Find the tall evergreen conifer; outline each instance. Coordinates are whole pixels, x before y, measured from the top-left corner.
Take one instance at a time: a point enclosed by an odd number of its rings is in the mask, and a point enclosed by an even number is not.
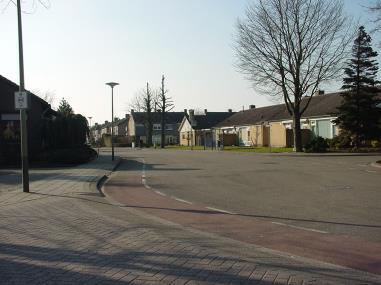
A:
[[[354,146],[359,147],[365,140],[378,139],[381,137],[381,110],[378,106],[381,102],[378,96],[377,80],[378,64],[376,60],[377,52],[372,50],[371,43],[371,37],[366,33],[365,29],[362,25],[359,29],[358,35],[354,42],[352,50],[352,59],[349,60],[348,65],[344,70],[345,75],[342,88],[346,92],[342,92],[343,102],[339,108],[339,115],[336,121],[342,131],[346,132],[351,136]]]

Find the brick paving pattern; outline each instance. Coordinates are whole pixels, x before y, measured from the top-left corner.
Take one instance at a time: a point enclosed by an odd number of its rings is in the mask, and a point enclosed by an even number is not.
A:
[[[102,156],[96,161],[76,168],[61,170],[34,171],[32,175],[31,193],[21,193],[18,173],[0,170],[0,284],[207,284],[381,284],[379,276],[353,270],[296,258],[285,257],[258,247],[229,240],[191,230],[150,217],[136,210],[116,205],[101,196],[95,187],[95,181],[104,174],[110,172],[113,166],[107,157]]]

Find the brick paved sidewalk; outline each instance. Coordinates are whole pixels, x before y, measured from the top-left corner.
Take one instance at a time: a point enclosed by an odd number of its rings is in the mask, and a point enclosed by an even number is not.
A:
[[[381,284],[379,276],[296,258],[284,257],[275,253],[253,246],[186,229],[145,215],[138,211],[118,206],[101,196],[95,187],[95,180],[114,168],[106,156],[96,161],[73,169],[37,171],[32,175],[31,194],[22,193],[12,174],[0,175],[0,284],[200,284]]]

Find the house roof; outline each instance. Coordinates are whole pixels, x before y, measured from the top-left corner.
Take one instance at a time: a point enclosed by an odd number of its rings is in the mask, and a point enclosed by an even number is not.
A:
[[[117,120],[119,121],[114,121],[114,125],[116,126],[120,126],[119,125],[124,123],[128,123],[128,122],[130,115],[126,115],[127,117]]]
[[[1,75],[0,76],[0,81],[6,84],[16,91],[19,89],[19,85],[10,80],[5,77]],[[30,93],[33,98],[33,99],[38,101],[42,104],[48,106],[49,106],[49,103],[44,100],[38,96],[34,94],[28,90],[25,91],[28,91]]]
[[[57,116],[57,112],[51,108],[50,104],[38,96],[34,94],[28,90],[26,90],[30,95],[31,93],[31,98],[32,102],[37,102],[42,105],[45,110],[43,113],[44,118],[45,117],[52,116]],[[4,85],[9,87],[10,89],[8,90],[12,90],[15,92],[19,90],[19,85],[10,80],[5,77],[1,75],[0,76],[0,82]]]
[[[179,124],[181,123],[184,116],[184,112],[168,112],[165,117],[167,125],[168,124]],[[135,124],[144,124],[145,122],[146,116],[146,112],[134,112],[129,116],[133,117]],[[161,121],[161,112],[153,112],[151,113],[152,117],[152,122],[155,124],[159,124]]]
[[[196,125],[193,125],[193,129],[199,130],[204,129],[209,129],[228,118],[235,114],[236,113],[230,112],[207,112],[206,114],[198,115],[194,115],[194,120],[195,118]],[[189,114],[188,116],[188,121],[189,119]]]
[[[285,120],[293,119],[288,112],[285,104],[274,105],[242,111],[237,113],[218,124],[216,127],[226,127],[236,125],[243,125],[260,124],[265,122]],[[321,117],[333,116],[338,113],[337,107],[341,106],[342,98],[339,93],[330,93],[332,94],[318,95],[311,98],[311,101],[307,109],[302,116],[302,118]],[[305,106],[310,98],[306,97],[302,99],[301,107]]]

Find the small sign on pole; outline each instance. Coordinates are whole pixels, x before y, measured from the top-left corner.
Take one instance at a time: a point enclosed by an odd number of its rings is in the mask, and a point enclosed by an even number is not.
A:
[[[30,97],[28,92],[24,91],[18,91],[16,92],[15,93],[15,109],[18,110],[25,110],[30,108]]]

